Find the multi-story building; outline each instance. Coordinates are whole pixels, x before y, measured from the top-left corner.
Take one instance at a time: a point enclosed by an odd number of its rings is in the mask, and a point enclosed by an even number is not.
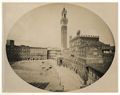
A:
[[[43,60],[47,59],[47,48],[37,47],[30,47],[30,57],[28,57],[32,60]]]
[[[19,54],[20,50],[19,46],[15,46],[14,44],[14,40],[7,40],[6,47],[6,51],[7,57],[9,62],[12,62],[20,60],[20,55]]]
[[[114,46],[110,46],[110,44],[106,44],[102,42],[99,40],[99,36],[89,35],[80,35],[80,30],[78,31],[76,36],[72,38],[72,36],[70,36],[69,44],[69,48],[66,47],[67,41],[66,43],[67,37],[67,27],[68,19],[66,17],[67,12],[65,8],[64,8],[62,12],[62,17],[61,21],[62,25],[61,30],[61,41],[62,51],[62,55],[58,60],[58,64],[62,65],[69,68],[73,70],[78,74],[79,74],[82,79],[83,79],[83,83],[84,85],[88,85],[94,82],[102,76],[108,69],[112,62],[114,55],[115,51],[115,47]]]
[[[7,57],[9,62],[13,62],[23,60],[42,60],[47,59],[47,48],[37,47],[32,47],[23,45],[17,46],[18,45],[14,45],[14,40],[7,40],[6,49]]]
[[[47,52],[47,58],[50,59],[55,59],[61,55],[61,50],[56,48],[49,48]]]
[[[30,47],[28,46],[23,45],[19,46],[16,47],[19,47],[19,51],[17,50],[14,51],[18,52],[19,56],[19,59],[22,60],[28,60],[30,55]]]
[[[81,78],[82,78],[85,85],[90,84],[96,80],[97,79],[101,77],[107,70],[111,64],[114,56],[115,51],[115,47],[113,46],[108,45],[110,44],[106,44],[104,43],[99,41],[99,36],[87,35],[80,35],[80,31],[78,31],[76,36],[73,39],[70,35],[69,45],[71,46],[67,49],[64,49],[63,58],[63,66],[65,66],[69,67],[69,68],[74,70],[77,74],[79,74]],[[92,72],[94,74],[91,74],[96,76],[92,76],[88,73]],[[92,78],[89,77],[91,76]],[[88,82],[86,81],[90,81]],[[91,81],[91,83],[90,82]]]
[[[101,64],[90,64],[86,66],[87,75],[88,77],[87,76],[87,81],[85,81],[86,83],[85,84],[89,85],[93,83],[99,79],[99,78],[103,76],[103,75],[106,71],[106,69],[107,69],[105,65]]]

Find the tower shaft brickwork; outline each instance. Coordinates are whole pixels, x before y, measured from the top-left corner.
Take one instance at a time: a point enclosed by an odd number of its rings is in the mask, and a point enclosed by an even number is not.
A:
[[[62,13],[61,26],[61,45],[62,49],[66,49],[67,47],[67,26],[68,20],[66,16],[67,15],[67,11],[64,7]]]

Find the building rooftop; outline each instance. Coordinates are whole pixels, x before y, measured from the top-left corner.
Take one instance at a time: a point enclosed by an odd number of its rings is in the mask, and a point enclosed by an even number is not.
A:
[[[87,64],[87,66],[85,66],[91,68],[97,72],[101,73],[102,74],[103,74],[107,71],[111,64],[109,63],[110,64],[105,63],[101,64],[99,63],[95,63],[97,64]]]
[[[90,40],[91,38],[91,40],[95,39],[99,41],[99,36],[89,35],[78,35],[76,36],[69,41],[73,41],[79,39],[86,39]]]

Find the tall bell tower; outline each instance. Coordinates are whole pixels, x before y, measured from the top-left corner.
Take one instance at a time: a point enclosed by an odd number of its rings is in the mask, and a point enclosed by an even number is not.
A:
[[[67,47],[67,28],[68,20],[66,16],[67,15],[67,11],[64,7],[62,11],[61,25],[61,47],[62,49],[66,49]]]

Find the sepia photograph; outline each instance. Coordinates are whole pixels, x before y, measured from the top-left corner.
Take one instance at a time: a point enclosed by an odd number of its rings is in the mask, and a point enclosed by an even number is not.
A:
[[[65,92],[77,90],[85,88],[90,86],[102,78],[109,69],[114,59],[114,56],[116,52],[116,48],[115,39],[111,30],[104,20],[100,18],[97,14],[90,10],[81,6],[76,5],[71,3],[54,3],[52,4],[44,4],[46,5],[36,7],[19,17],[19,18],[9,30],[9,32],[5,40],[5,54],[10,67],[15,72],[18,77],[33,87],[47,91],[56,92]],[[7,7],[7,4],[3,5]]]

